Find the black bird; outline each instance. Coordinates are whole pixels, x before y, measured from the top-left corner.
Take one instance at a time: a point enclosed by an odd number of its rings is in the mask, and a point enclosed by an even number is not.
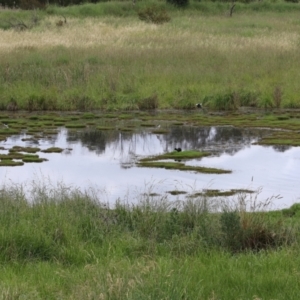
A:
[[[201,103],[197,103],[196,106],[196,107],[201,109],[202,108],[202,104]]]
[[[183,150],[180,148],[174,148],[175,151],[180,152]]]

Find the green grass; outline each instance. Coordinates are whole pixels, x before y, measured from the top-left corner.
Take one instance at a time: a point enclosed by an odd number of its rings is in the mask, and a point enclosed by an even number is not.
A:
[[[192,171],[201,173],[214,174],[225,174],[233,172],[230,170],[219,169],[215,168],[205,167],[195,166],[185,165],[184,163],[172,162],[152,161],[141,161],[137,163],[137,166],[141,167],[156,168],[160,168],[177,170],[186,171]]]
[[[13,153],[18,152],[35,153],[40,151],[41,149],[37,147],[27,147],[17,146],[13,146],[10,150],[9,148],[9,152],[13,154]]]
[[[175,151],[168,153],[167,153],[160,155],[148,157],[140,159],[140,162],[153,161],[168,159],[173,159],[177,160],[181,159],[186,160],[205,157],[208,156],[212,155],[211,154],[207,152],[202,152],[194,150],[186,150],[179,152]]]
[[[264,145],[281,145],[296,146],[300,146],[300,134],[297,130],[297,132],[293,131],[295,132],[276,132],[269,136],[270,137],[265,137],[260,140],[257,144]]]
[[[24,163],[19,161],[14,161],[10,159],[4,158],[4,159],[2,158],[0,162],[0,166],[6,167],[9,166],[9,167],[20,166],[24,165]]]
[[[233,17],[227,17],[230,3],[192,2],[190,8],[179,10],[164,3],[158,4],[167,9],[172,21],[161,26],[144,23],[137,18],[137,10],[153,3],[141,0],[134,8],[131,2],[113,2],[66,7],[49,7],[45,12],[38,12],[40,19],[38,25],[24,32],[16,32],[12,29],[0,30],[3,41],[0,48],[0,109],[5,110],[10,103],[17,102],[19,109],[38,110],[114,110],[147,109],[141,103],[150,104],[161,109],[170,108],[180,108],[191,109],[195,107],[195,103],[202,102],[207,109],[222,110],[235,109],[241,106],[252,106],[262,109],[268,109],[273,107],[290,108],[300,108],[297,63],[300,59],[297,44],[300,25],[298,15],[299,5],[280,1],[273,3],[264,1],[247,4],[237,3]],[[28,20],[32,19],[32,12],[12,11],[3,13],[3,28],[8,26],[6,20],[13,18]],[[62,28],[58,28],[55,23],[65,15],[68,21]]]
[[[63,149],[59,147],[52,147],[42,150],[41,151],[41,152],[48,153],[59,153],[63,152],[64,149]]]
[[[215,213],[213,209],[214,205],[203,197],[181,203],[169,202],[163,197],[156,202],[146,195],[142,196],[136,204],[130,205],[119,201],[112,210],[98,200],[93,193],[81,192],[77,189],[68,188],[62,184],[52,185],[34,183],[27,196],[21,188],[5,186],[0,191],[0,295],[4,298],[19,298],[20,296],[32,299],[173,299],[252,299],[256,297],[262,299],[297,299],[300,286],[298,275],[300,271],[298,230],[299,226],[299,216],[280,212],[248,212],[220,205],[222,213]],[[238,244],[231,244],[233,233]],[[269,240],[262,240],[268,236]],[[292,226],[290,220],[294,221]]]

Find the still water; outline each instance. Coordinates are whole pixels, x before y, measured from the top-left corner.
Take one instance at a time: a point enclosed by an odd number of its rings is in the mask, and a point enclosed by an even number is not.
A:
[[[39,153],[40,157],[49,159],[42,163],[28,163],[23,166],[15,167],[0,167],[0,179],[3,184],[29,184],[34,181],[62,182],[66,185],[82,189],[94,188],[103,202],[114,203],[117,199],[133,201],[142,193],[156,193],[160,195],[167,195],[171,199],[183,199],[187,195],[171,196],[168,191],[176,190],[185,191],[189,194],[200,192],[204,189],[217,189],[221,190],[244,189],[259,190],[258,199],[264,200],[273,196],[278,196],[274,203],[275,208],[287,207],[296,202],[300,202],[300,147],[265,146],[253,145],[260,137],[267,135],[271,131],[264,129],[242,129],[229,126],[221,127],[171,126],[166,134],[154,134],[148,129],[130,132],[124,132],[116,130],[102,131],[91,128],[77,131],[59,128],[57,134],[34,141],[21,141],[29,137],[26,133],[10,137],[6,141],[0,142],[0,146],[8,149],[15,145],[22,146],[32,146],[44,149],[54,146],[66,149],[61,153]],[[189,160],[187,164],[233,170],[231,174],[205,174],[183,171],[148,168],[142,168],[135,166],[138,158],[173,151],[174,147],[180,147],[184,150],[193,150],[210,151],[214,155],[197,160]],[[7,150],[1,150],[0,153],[7,153]]]

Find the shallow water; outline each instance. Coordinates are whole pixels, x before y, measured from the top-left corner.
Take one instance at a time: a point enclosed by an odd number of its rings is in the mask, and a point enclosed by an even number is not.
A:
[[[240,129],[229,126],[220,127],[171,126],[167,134],[153,134],[148,128],[128,133],[116,130],[102,131],[91,129],[76,131],[63,128],[59,129],[57,134],[34,142],[21,140],[26,134],[12,136],[0,144],[7,149],[15,145],[24,146],[37,146],[43,149],[54,146],[64,148],[63,153],[39,153],[41,157],[46,158],[50,161],[40,163],[29,163],[19,167],[0,167],[0,181],[5,184],[14,183],[29,184],[37,181],[62,182],[67,185],[87,189],[91,187],[98,193],[102,201],[113,203],[119,198],[123,200],[134,201],[142,193],[156,193],[160,195],[167,195],[171,199],[183,199],[187,195],[173,196],[165,192],[173,190],[187,191],[189,194],[207,189],[218,189],[222,190],[237,189],[261,190],[257,199],[264,200],[273,196],[280,196],[281,199],[274,199],[274,208],[287,207],[296,202],[300,202],[300,147],[280,147],[252,145],[261,137],[270,133],[267,129]],[[136,167],[135,162],[141,157],[173,151],[174,147],[180,147],[184,150],[206,150],[212,152],[213,156],[188,161],[187,164],[233,170],[231,174],[205,174],[183,171]],[[8,153],[5,149],[0,153]]]

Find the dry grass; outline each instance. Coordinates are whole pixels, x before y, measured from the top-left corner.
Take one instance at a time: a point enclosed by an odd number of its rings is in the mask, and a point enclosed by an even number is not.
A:
[[[273,19],[261,25],[255,25],[256,21],[250,22],[250,16],[235,18],[233,25],[229,18],[201,17],[196,17],[177,19],[172,23],[161,26],[152,24],[146,24],[134,19],[127,20],[126,25],[122,19],[112,18],[97,19],[93,18],[79,19],[68,19],[67,25],[56,27],[58,17],[48,17],[40,27],[29,31],[19,32],[12,30],[0,30],[1,37],[0,48],[1,53],[19,49],[30,48],[41,49],[58,46],[80,48],[85,48],[101,46],[112,46],[118,48],[139,47],[137,48],[166,49],[175,47],[184,48],[200,48],[204,49],[213,48],[222,51],[246,51],[256,49],[260,51],[297,51],[300,34],[299,28],[290,24],[283,24],[282,20],[278,21]]]
[[[2,103],[8,103],[12,97],[17,100],[20,109],[27,109],[27,104],[33,96],[46,102],[52,101],[51,109],[137,109],[142,101],[156,95],[158,108],[189,108],[200,102],[213,109],[220,107],[218,101],[224,102],[224,95],[234,95],[244,103],[243,97],[255,94],[256,107],[264,107],[266,103],[282,107],[300,107],[299,86],[300,75],[297,68],[300,57],[298,49],[300,34],[300,24],[296,13],[258,13],[236,14],[232,19],[223,15],[205,16],[187,13],[182,15],[172,14],[170,22],[162,25],[149,24],[138,20],[138,16],[124,18],[116,17],[86,18],[82,19],[67,17],[67,23],[60,26],[55,25],[62,18],[58,16],[45,17],[38,26],[26,31],[0,30],[0,62],[5,88],[0,96]],[[281,91],[280,103],[275,104],[274,91],[277,86]]]

